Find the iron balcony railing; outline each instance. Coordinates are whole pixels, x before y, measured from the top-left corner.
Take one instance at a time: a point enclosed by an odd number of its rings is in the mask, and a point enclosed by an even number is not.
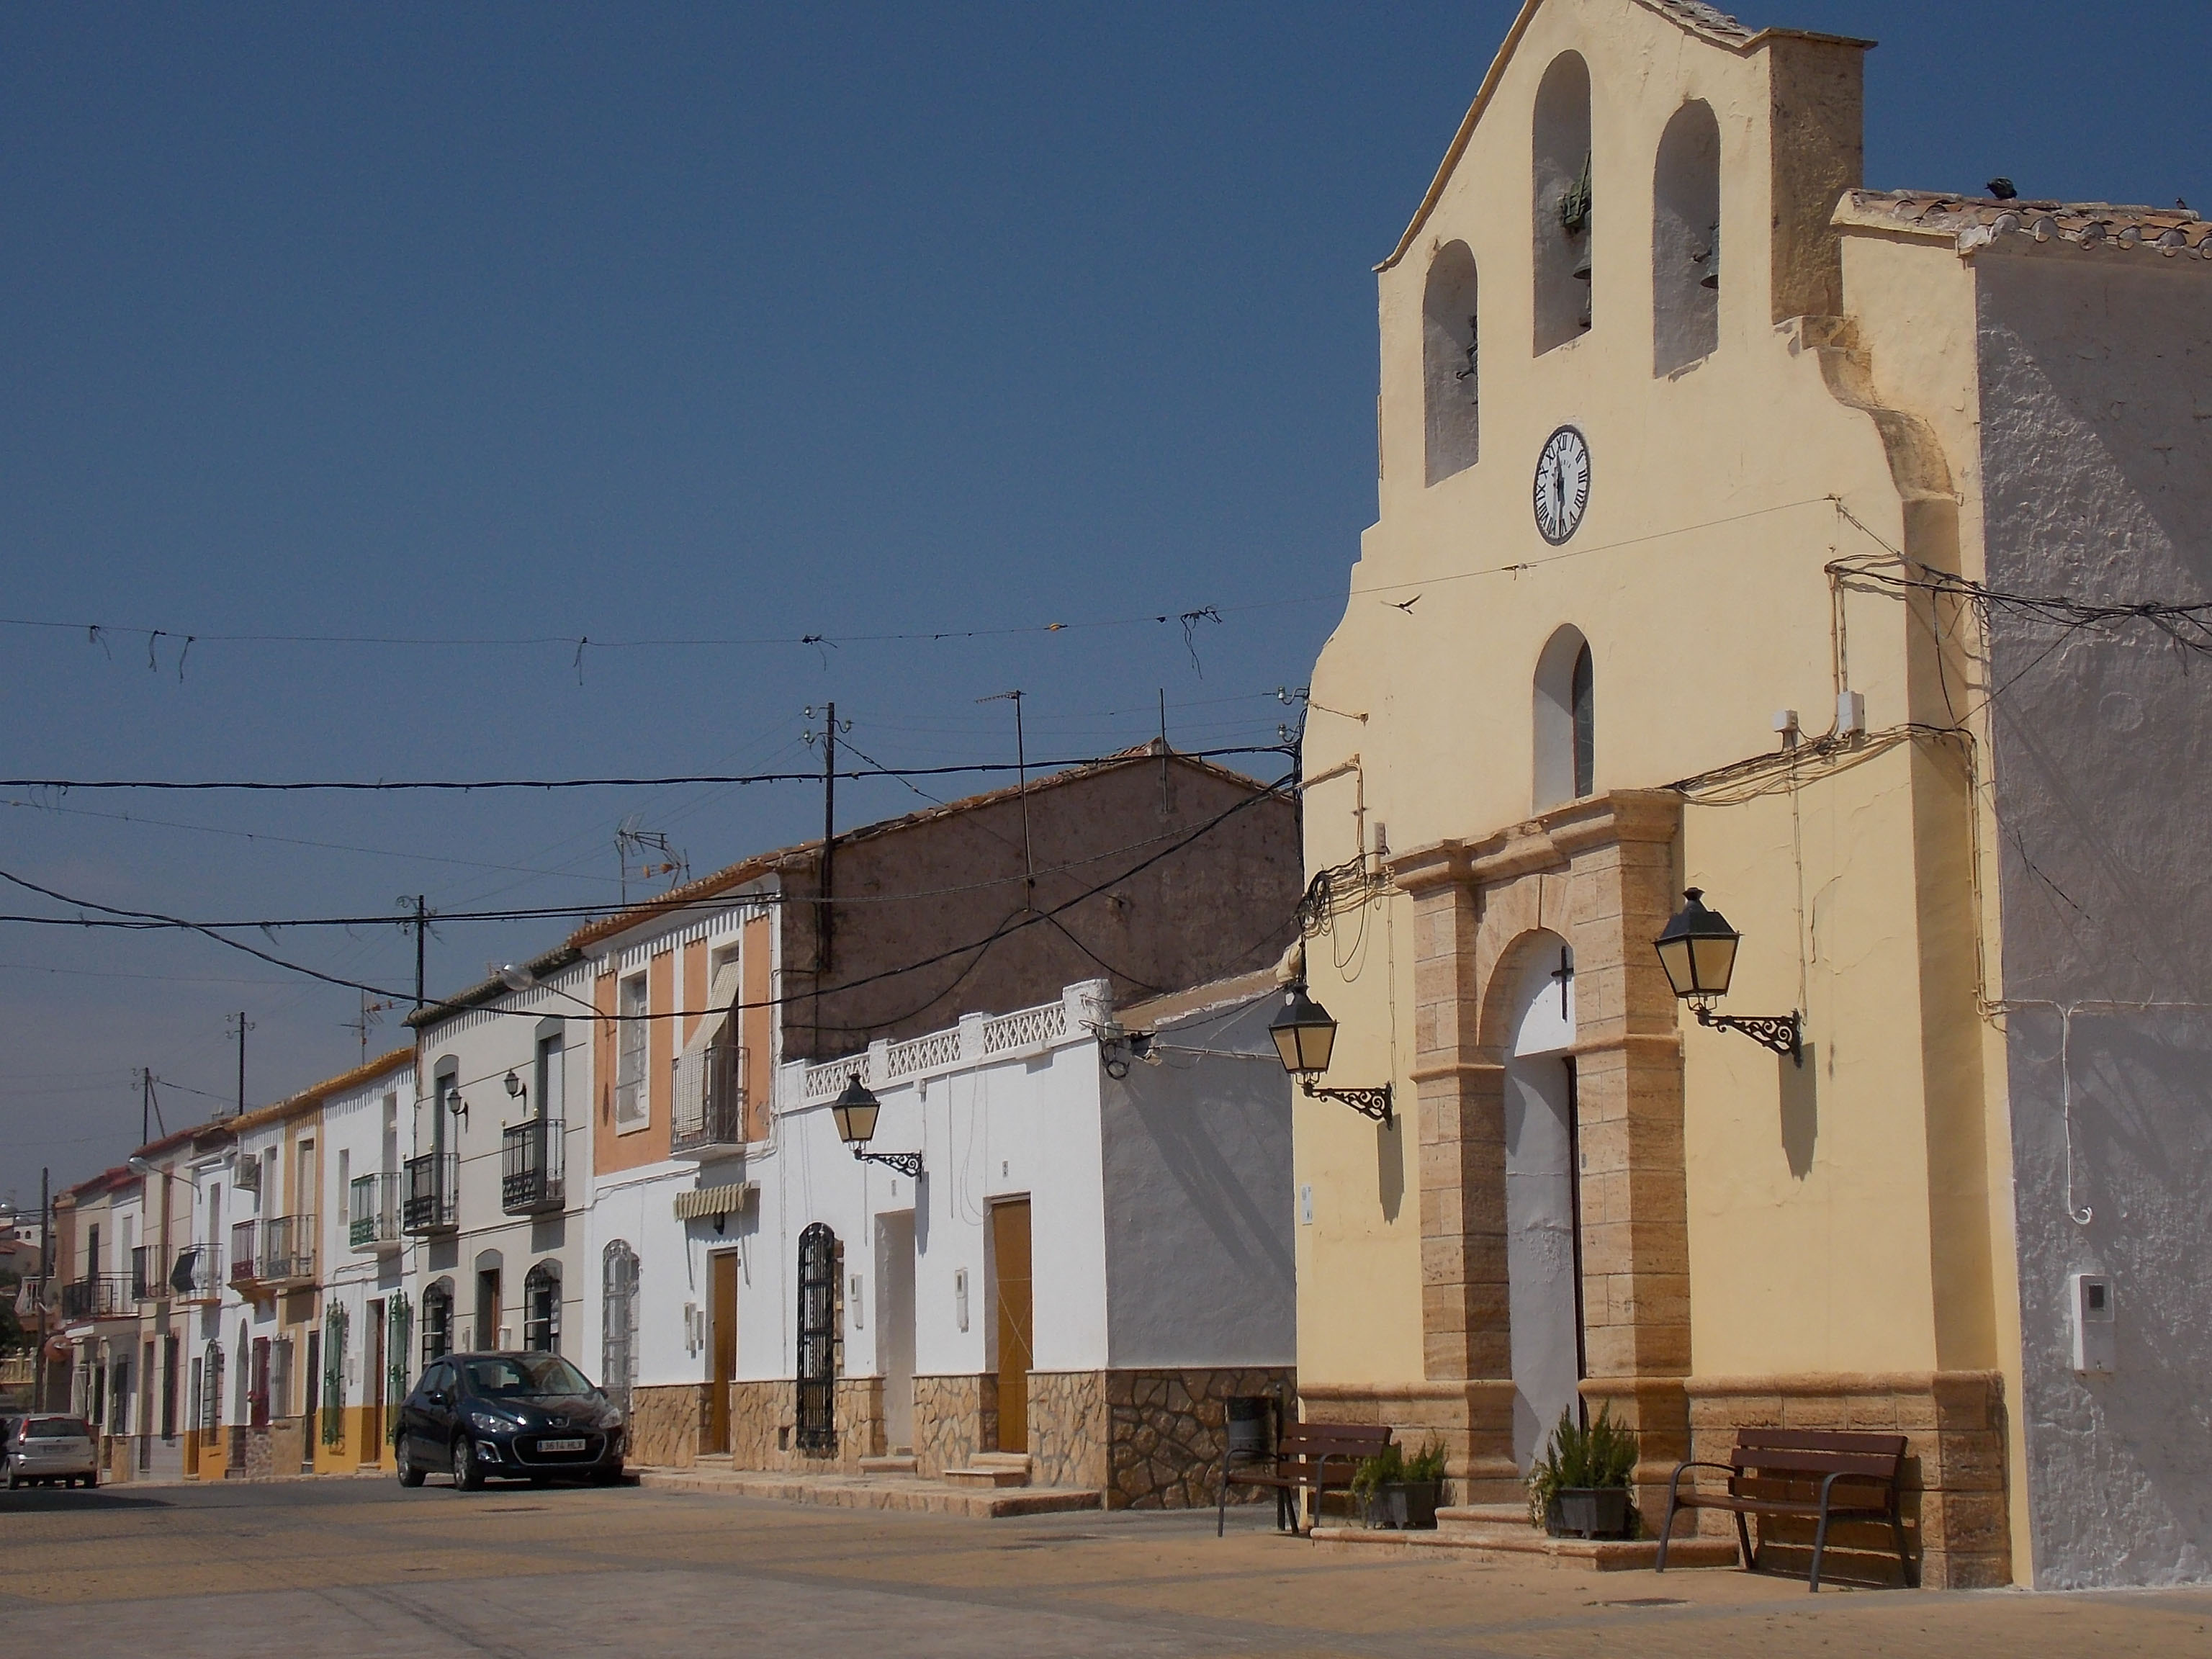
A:
[[[232,1227],[228,1279],[234,1284],[251,1284],[258,1276],[259,1255],[257,1247],[258,1224],[252,1219],[234,1223]]]
[[[313,1279],[316,1276],[316,1223],[313,1214],[301,1214],[267,1218],[264,1221],[259,1277],[264,1283],[281,1285]]]
[[[164,1302],[170,1298],[170,1288],[162,1274],[158,1252],[154,1247],[140,1246],[132,1249],[131,1272],[131,1292],[134,1302],[141,1304]]]
[[[96,1274],[61,1285],[61,1313],[64,1320],[76,1321],[136,1316],[137,1303],[130,1277],[125,1274]]]
[[[742,1150],[746,1139],[745,1049],[733,1044],[716,1044],[678,1056],[671,1123],[671,1155],[678,1158],[705,1158]]]
[[[533,1119],[503,1130],[501,1196],[502,1210],[508,1214],[528,1214],[562,1209],[564,1200],[564,1136],[561,1120]]]
[[[404,1168],[404,1191],[401,1226],[406,1234],[419,1236],[453,1231],[458,1225],[458,1154],[450,1152],[425,1154],[407,1160]]]
[[[401,1237],[401,1175],[392,1170],[356,1177],[349,1185],[349,1243],[351,1249],[368,1251],[398,1244]]]
[[[221,1288],[218,1256],[213,1246],[195,1245],[180,1251],[169,1275],[170,1293],[174,1300],[187,1302],[206,1301],[219,1298]]]

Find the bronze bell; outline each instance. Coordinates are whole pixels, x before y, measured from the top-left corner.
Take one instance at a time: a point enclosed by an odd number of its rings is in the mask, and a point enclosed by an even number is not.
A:
[[[1700,287],[1717,290],[1720,281],[1720,228],[1717,222],[1709,228],[1708,250],[1700,258],[1705,268],[1699,280]]]
[[[1586,283],[1592,281],[1592,262],[1589,238],[1587,233],[1578,238],[1576,259],[1570,273],[1574,279]]]

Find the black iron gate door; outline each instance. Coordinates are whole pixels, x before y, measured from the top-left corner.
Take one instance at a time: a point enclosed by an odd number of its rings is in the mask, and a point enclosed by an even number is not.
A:
[[[804,1229],[799,1242],[796,1431],[798,1444],[801,1449],[833,1450],[836,1444],[834,1407],[837,1255],[835,1234],[825,1224],[815,1223]]]

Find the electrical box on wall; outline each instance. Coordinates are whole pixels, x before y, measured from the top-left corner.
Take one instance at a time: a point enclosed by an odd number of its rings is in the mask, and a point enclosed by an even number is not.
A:
[[[2085,1273],[2069,1276],[2073,1330],[2073,1370],[2083,1373],[2108,1373],[2116,1370],[2116,1328],[2112,1283],[2107,1275]]]

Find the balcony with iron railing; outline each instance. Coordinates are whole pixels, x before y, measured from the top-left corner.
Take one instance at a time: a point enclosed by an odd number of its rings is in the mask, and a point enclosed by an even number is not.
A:
[[[137,1311],[137,1300],[129,1274],[93,1274],[60,1286],[60,1314],[66,1322],[134,1317]]]
[[[180,1251],[169,1273],[170,1295],[174,1301],[188,1303],[219,1300],[222,1286],[218,1253],[213,1246],[193,1245]]]
[[[714,1044],[697,1051],[676,1057],[670,1140],[672,1158],[703,1159],[732,1155],[743,1150],[746,1137],[745,1049],[734,1044]]]
[[[532,1214],[560,1210],[563,1206],[565,1194],[563,1125],[562,1121],[538,1118],[506,1127],[502,1133],[501,1209],[509,1215]]]
[[[250,1285],[258,1279],[259,1269],[259,1253],[258,1248],[259,1224],[249,1218],[232,1224],[228,1265],[228,1280],[234,1285]]]
[[[349,1182],[348,1242],[351,1250],[382,1254],[398,1249],[401,1244],[402,1177],[398,1171],[386,1171],[356,1177]]]
[[[132,1249],[131,1273],[131,1292],[134,1304],[143,1304],[167,1302],[170,1297],[170,1288],[163,1275],[158,1250],[153,1247],[139,1246]]]
[[[264,1218],[262,1228],[259,1278],[263,1283],[282,1288],[313,1283],[316,1277],[317,1249],[316,1219],[311,1213]]]
[[[409,1159],[404,1165],[402,1230],[405,1234],[419,1237],[452,1232],[458,1228],[458,1154],[448,1152],[425,1154]]]

